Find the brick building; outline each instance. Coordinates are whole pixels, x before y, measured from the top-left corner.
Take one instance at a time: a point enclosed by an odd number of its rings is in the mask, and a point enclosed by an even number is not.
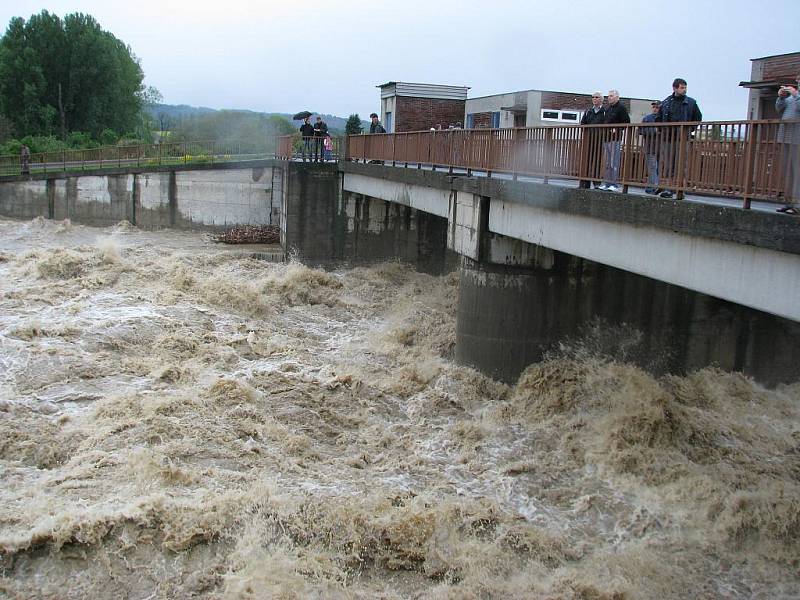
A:
[[[520,91],[468,99],[465,104],[464,124],[466,128],[502,128],[573,124],[579,123],[584,113],[591,105],[591,93],[586,94],[541,90],[525,90]],[[645,99],[621,97],[620,101],[627,107],[632,123],[640,122],[645,115],[651,112],[651,99]]]
[[[795,82],[800,74],[800,52],[790,53],[751,59],[751,81],[742,81],[739,85],[749,90],[749,95],[747,119],[755,120],[779,118],[774,106],[778,90],[782,84]]]
[[[463,123],[468,87],[460,86],[398,82],[390,82],[377,86],[381,92],[381,121],[388,133],[426,130],[438,126],[446,128],[457,123]]]

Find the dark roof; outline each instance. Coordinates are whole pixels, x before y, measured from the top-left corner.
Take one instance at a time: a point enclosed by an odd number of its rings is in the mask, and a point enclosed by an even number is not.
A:
[[[740,87],[756,89],[765,88],[778,87],[783,84],[789,82],[784,80],[766,80],[762,81],[743,81],[739,83]]]
[[[790,53],[786,53],[773,55],[766,56],[750,59],[752,61],[761,60],[769,58],[772,58],[784,56],[795,55],[795,54],[800,55],[800,52],[788,52]]]

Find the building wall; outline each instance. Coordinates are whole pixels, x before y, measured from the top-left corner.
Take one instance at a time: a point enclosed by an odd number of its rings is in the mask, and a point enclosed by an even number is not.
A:
[[[751,81],[769,81],[790,82],[795,80],[800,72],[800,53],[787,54],[789,55],[769,57],[752,61],[751,74]],[[773,87],[760,89],[750,88],[748,98],[747,118],[756,120],[778,118],[774,105],[777,90]]]
[[[394,133],[397,116],[396,105],[396,96],[386,97],[381,99],[381,104],[380,119],[387,131],[387,133]],[[392,114],[391,123],[388,123],[386,116],[387,112]]]
[[[785,79],[787,82],[795,80],[800,72],[800,53],[787,54],[789,55],[769,57],[754,62],[762,62],[762,80],[780,80]]]
[[[581,114],[591,106],[591,93],[585,94],[531,90],[527,93],[527,104],[526,127],[561,125],[571,124],[573,122],[542,120],[542,110],[562,110],[577,111]],[[511,106],[519,101],[519,93],[508,93],[474,99],[468,99],[465,106],[464,124],[468,114],[473,114],[473,128],[489,127],[486,123],[487,115],[491,123],[491,112],[500,112],[500,128],[514,127],[514,113],[500,108]],[[645,115],[650,113],[652,99],[633,99],[624,97],[620,99],[628,110],[633,123],[640,122]]]
[[[465,101],[461,100],[447,100],[398,96],[396,100],[396,112],[394,122],[394,132],[404,132],[425,130],[440,125],[445,128],[452,124],[463,122]]]

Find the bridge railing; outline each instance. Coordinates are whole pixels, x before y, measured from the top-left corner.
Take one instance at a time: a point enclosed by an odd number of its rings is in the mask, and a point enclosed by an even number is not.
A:
[[[800,122],[754,121],[578,126],[574,125],[503,129],[440,130],[402,133],[348,136],[346,159],[356,161],[382,161],[393,165],[470,170],[532,177],[600,183],[608,178],[607,170],[617,162],[619,183],[626,192],[629,186],[654,187],[649,180],[648,159],[657,161],[658,188],[676,191],[680,197],[685,193],[742,198],[746,208],[752,199],[775,201],[788,194],[789,141],[800,143]]]
[[[163,165],[215,163],[229,161],[254,160],[277,156],[278,136],[267,137],[262,144],[225,143],[212,141],[169,142],[147,145],[124,145],[103,147],[91,149],[70,150],[42,153],[32,153],[27,163],[20,155],[10,155],[0,156],[0,176],[13,176],[28,173],[43,173],[60,171],[89,170],[104,168],[159,166]]]
[[[343,142],[342,138],[329,136],[330,147],[325,153],[324,139],[316,137],[304,137],[298,134],[279,136],[278,138],[276,156],[286,160],[302,160],[304,157],[309,160],[323,152],[324,156],[324,160],[337,161],[342,157],[342,150]]]

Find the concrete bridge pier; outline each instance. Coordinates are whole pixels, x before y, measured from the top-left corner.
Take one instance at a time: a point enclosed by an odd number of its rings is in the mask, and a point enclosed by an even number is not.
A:
[[[767,385],[797,380],[800,375],[800,327],[798,323],[679,287],[553,250],[492,234],[482,254],[496,257],[477,260],[464,256],[461,263],[455,359],[497,379],[513,383],[529,364],[540,361],[546,353],[564,343],[584,347],[638,365],[655,374],[684,373],[710,365],[744,373]]]

